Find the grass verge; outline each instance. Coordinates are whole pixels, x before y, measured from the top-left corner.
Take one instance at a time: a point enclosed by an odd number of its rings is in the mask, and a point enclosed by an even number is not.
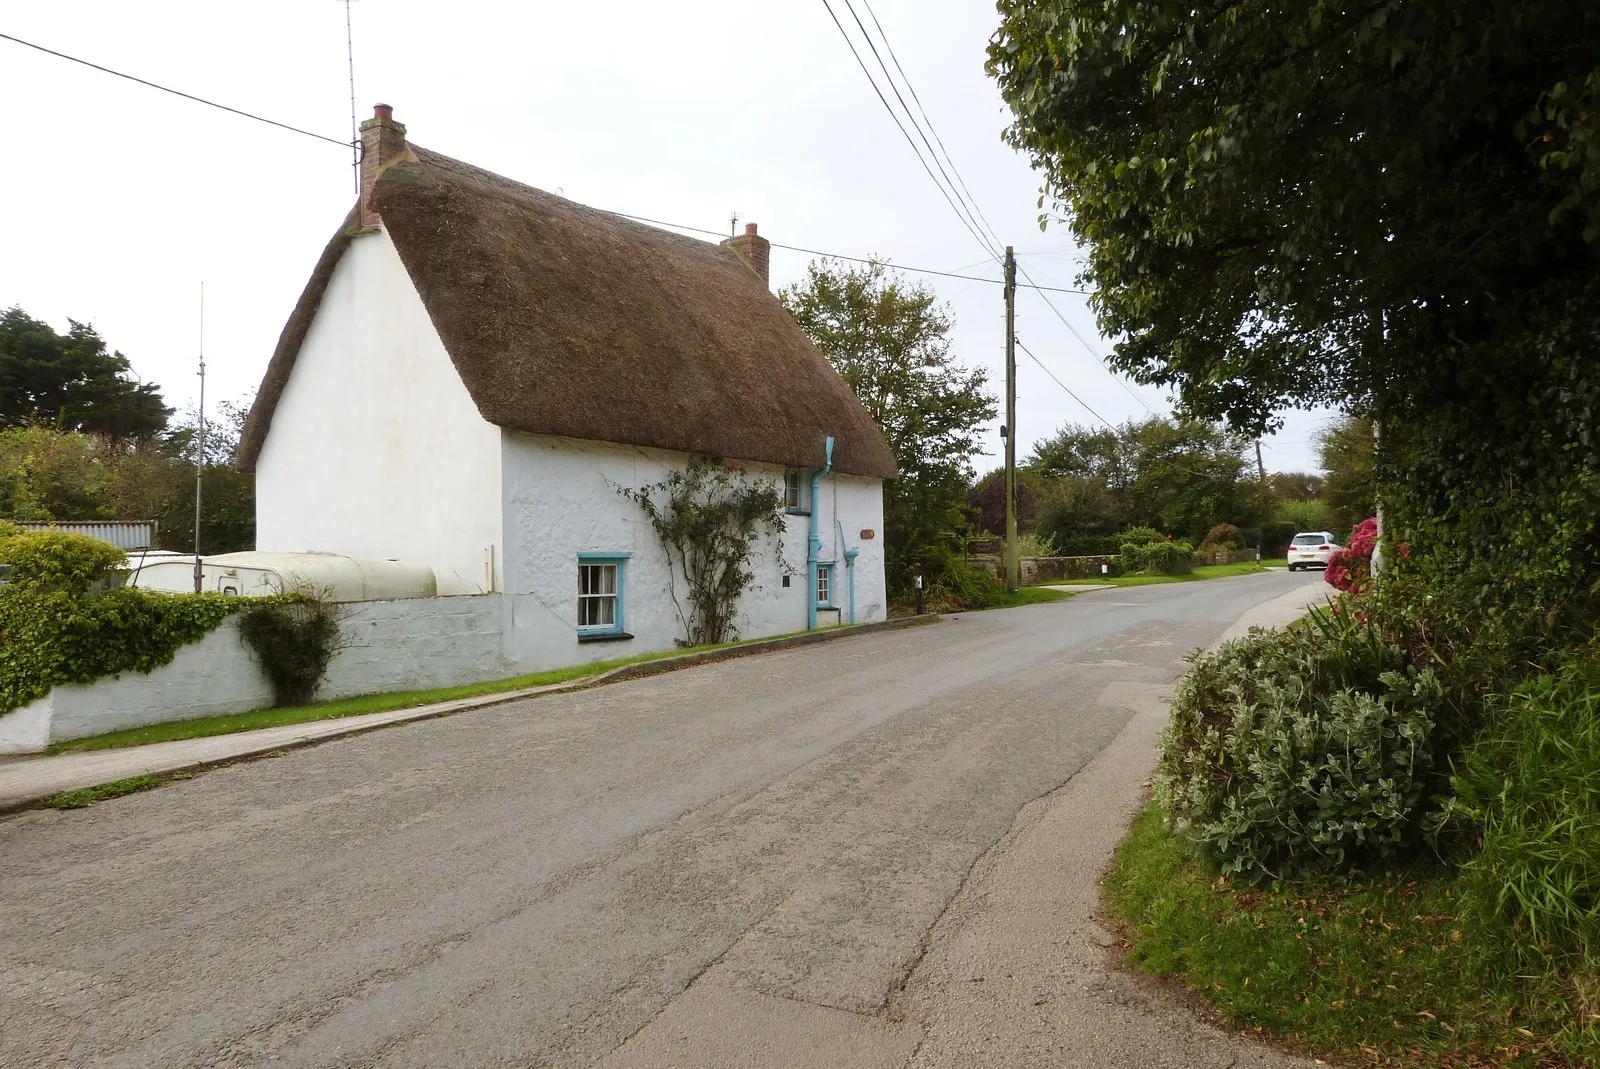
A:
[[[317,702],[302,706],[273,708],[163,723],[55,743],[45,750],[46,755],[119,748],[230,734],[239,732],[418,707],[431,704],[575,681],[624,666],[714,650],[732,648],[794,636],[785,635],[725,644],[655,652],[573,666],[538,673],[447,688],[386,693]]]
[[[1233,564],[1198,566],[1189,574],[1178,576],[1133,576],[1099,577],[1057,581],[1056,586],[1094,585],[1137,586],[1198,581],[1262,573],[1267,570],[1261,563],[1247,561]]]
[[[1002,590],[991,603],[978,607],[981,610],[1007,608],[1062,600],[1073,596],[1072,592],[1036,587],[1019,587],[1015,593],[1009,593]]]
[[[1267,890],[1238,885],[1206,872],[1165,829],[1153,806],[1140,817],[1105,882],[1105,904],[1131,941],[1128,961],[1148,973],[1171,975],[1208,1000],[1231,1027],[1271,1034],[1318,1054],[1395,1067],[1570,1067],[1600,1065],[1600,1031],[1579,1016],[1593,986],[1570,976],[1522,973],[1503,967],[1504,956],[1480,942],[1479,934],[1455,922],[1462,892],[1455,870],[1440,868],[1370,877],[1340,888],[1289,885]]]
[[[151,789],[164,783],[164,778],[156,775],[141,775],[120,780],[94,787],[67,791],[45,798],[37,804],[43,807],[62,809],[74,809],[87,807],[98,801]]]
[[[986,597],[993,598],[981,604],[972,604],[939,594],[930,594],[925,600],[925,611],[930,614],[951,614],[1009,608],[1063,600],[1074,596],[1075,592],[1051,589],[1037,586],[1022,586],[1013,594],[1000,589],[991,595],[985,593]],[[898,599],[890,602],[890,617],[895,618],[915,615],[915,601],[908,599]]]

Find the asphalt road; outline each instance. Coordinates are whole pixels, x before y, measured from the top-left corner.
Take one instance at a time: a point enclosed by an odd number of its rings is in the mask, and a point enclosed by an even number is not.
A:
[[[619,1047],[712,965],[735,988],[819,1007],[877,1015],[927,951],[930,932],[976,862],[1029,802],[1059,787],[1113,739],[1131,716],[1118,692],[1173,679],[1187,650],[1210,642],[1252,606],[1321,580],[1281,572],[1232,580],[1100,591],[1062,603],[985,613],[407,725],[232,767],[76,812],[29,812],[0,820],[0,1066],[588,1066]]]

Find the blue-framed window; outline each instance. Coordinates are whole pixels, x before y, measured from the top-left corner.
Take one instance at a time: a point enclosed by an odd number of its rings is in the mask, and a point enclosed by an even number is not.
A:
[[[783,491],[784,504],[786,512],[793,514],[806,514],[809,510],[809,503],[805,501],[805,484],[801,472],[794,470],[789,470],[784,474]]]
[[[834,567],[830,564],[818,564],[817,571],[816,604],[820,607],[831,607],[832,571]]]
[[[630,637],[625,630],[625,590],[628,553],[579,553],[578,558],[578,585],[577,628],[580,641]]]

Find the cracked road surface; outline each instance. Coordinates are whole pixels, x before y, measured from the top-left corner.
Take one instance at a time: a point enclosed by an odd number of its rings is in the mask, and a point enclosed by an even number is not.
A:
[[[920,1032],[888,1010],[940,932],[936,926],[974,868],[1029,803],[1057,789],[1116,738],[1135,712],[1130,698],[1174,678],[1188,649],[1211,642],[1251,607],[1321,581],[1278,573],[1229,580],[1099,591],[1064,602],[972,615],[406,725],[230,767],[76,812],[28,812],[0,820],[0,1066],[574,1066],[635,1064],[624,1042],[653,1022],[725,1017],[725,1027],[771,1041],[776,1065],[905,1065]],[[712,969],[719,995],[694,982]]]

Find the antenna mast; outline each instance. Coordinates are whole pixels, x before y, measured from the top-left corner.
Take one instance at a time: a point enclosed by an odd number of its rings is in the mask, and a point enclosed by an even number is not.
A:
[[[200,285],[199,358],[199,371],[198,434],[196,457],[195,520],[194,535],[194,586],[196,594],[201,592],[203,585],[203,571],[201,555],[201,530],[203,479],[206,443],[205,402],[204,317],[204,281]]]
[[[351,5],[354,0],[340,0],[346,8],[347,59],[350,95],[351,133],[352,164],[355,192],[359,195],[361,186],[360,179],[360,141],[356,103],[353,57],[353,37],[351,25]]]

